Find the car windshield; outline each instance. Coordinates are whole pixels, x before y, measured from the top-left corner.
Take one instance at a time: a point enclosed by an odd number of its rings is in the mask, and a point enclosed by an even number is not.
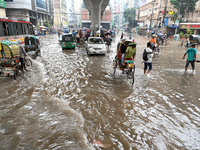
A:
[[[103,44],[103,40],[101,39],[100,39],[93,38],[89,39],[89,44]]]

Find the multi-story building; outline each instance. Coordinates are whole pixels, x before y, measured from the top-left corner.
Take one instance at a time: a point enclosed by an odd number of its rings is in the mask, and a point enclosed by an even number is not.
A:
[[[67,3],[67,14],[68,26],[74,27],[72,26],[74,26],[76,22],[75,9],[74,0],[68,0]]]
[[[138,8],[140,7],[140,0],[128,0],[127,3],[127,8],[133,8],[131,7]]]
[[[101,16],[101,24],[102,28],[106,29],[108,30],[112,28],[112,16],[111,18],[112,13],[110,4],[109,3],[105,10]],[[90,28],[91,24],[91,16],[86,8],[85,4],[83,2],[81,12],[81,22],[80,26],[83,27]]]
[[[164,28],[159,29],[164,33],[167,32],[167,28],[168,26],[172,26],[174,22],[172,18],[172,14],[173,8],[169,0],[141,0],[140,7],[140,15],[139,20],[142,21],[144,26],[151,29],[152,27],[155,31],[156,27],[156,26],[160,25]],[[169,12],[164,15],[165,6],[166,8],[166,12]],[[160,12],[159,10],[160,7]],[[171,13],[169,13],[170,11]],[[172,32],[171,34],[173,34]]]
[[[67,22],[67,5],[66,0],[54,0],[54,26],[58,29],[60,29],[64,27],[67,27],[68,23]]]
[[[182,19],[182,23],[180,23],[180,31],[185,32],[186,32],[186,29],[191,28],[189,29],[193,29],[195,34],[200,34],[200,0],[196,3],[196,7],[195,11],[191,12],[185,12],[185,14],[183,18]]]
[[[5,13],[6,3],[2,0],[0,0],[0,17],[6,17],[6,11]]]
[[[10,19],[14,19],[26,21],[29,21],[36,26],[39,25],[43,25],[46,20],[51,20],[52,17],[53,19],[53,11],[52,7],[53,3],[53,0],[4,0],[6,3],[6,16]]]
[[[114,23],[115,27],[119,28],[123,26],[125,23],[125,18],[123,17],[123,13],[124,11],[127,7],[127,0],[114,0]]]

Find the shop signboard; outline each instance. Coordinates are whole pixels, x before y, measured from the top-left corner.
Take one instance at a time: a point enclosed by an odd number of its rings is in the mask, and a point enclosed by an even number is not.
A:
[[[0,7],[5,8],[6,8],[6,3],[4,1],[0,1]]]

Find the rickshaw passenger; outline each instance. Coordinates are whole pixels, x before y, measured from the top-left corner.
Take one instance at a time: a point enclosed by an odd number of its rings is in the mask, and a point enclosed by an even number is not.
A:
[[[22,68],[26,70],[27,71],[28,71],[25,66],[25,56],[27,56],[26,52],[25,51],[24,46],[22,45],[20,40],[18,40],[16,41],[19,46],[20,52],[20,60]]]
[[[119,47],[119,53],[123,54],[122,55],[121,63],[122,62],[123,62],[124,57],[126,50],[126,48],[125,39],[123,39]]]
[[[134,60],[136,53],[136,47],[137,43],[135,42],[131,42],[133,43],[129,43],[128,48],[126,50],[123,61],[123,66],[125,66],[125,60]],[[124,73],[124,69],[123,67],[123,72],[121,73]]]

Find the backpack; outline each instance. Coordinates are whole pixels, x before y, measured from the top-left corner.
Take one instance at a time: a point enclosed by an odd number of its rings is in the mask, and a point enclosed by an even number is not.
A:
[[[147,54],[146,49],[144,49],[143,56],[143,60],[146,61],[148,60],[148,52]]]
[[[146,52],[146,49],[144,49],[143,55],[143,59],[144,61],[148,61],[148,54],[152,54],[152,52]]]

